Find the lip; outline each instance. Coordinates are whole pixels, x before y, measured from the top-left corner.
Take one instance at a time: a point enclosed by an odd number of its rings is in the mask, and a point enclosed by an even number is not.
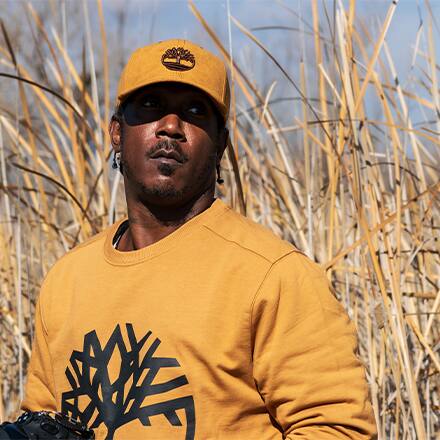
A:
[[[169,165],[178,166],[182,164],[181,162],[176,160],[176,159],[168,157],[158,156],[160,157],[150,158],[154,161],[162,163],[165,163]]]
[[[151,154],[150,157],[152,159],[156,159],[172,163],[183,163],[183,161],[180,155],[177,151],[173,150],[170,150],[160,149]]]

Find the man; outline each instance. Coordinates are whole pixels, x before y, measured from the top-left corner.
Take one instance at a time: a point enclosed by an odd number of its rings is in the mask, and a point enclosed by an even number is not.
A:
[[[356,334],[341,306],[331,294],[324,273],[297,249],[235,212],[214,197],[216,175],[227,140],[226,122],[229,108],[229,88],[225,66],[217,57],[189,41],[170,40],[142,48],[133,53],[120,78],[117,110],[109,126],[116,162],[124,178],[128,217],[65,255],[52,269],[44,281],[36,313],[36,334],[23,409],[61,410],[95,429],[98,439],[273,440],[302,438],[313,439],[371,439],[376,433],[362,365],[356,357]]]

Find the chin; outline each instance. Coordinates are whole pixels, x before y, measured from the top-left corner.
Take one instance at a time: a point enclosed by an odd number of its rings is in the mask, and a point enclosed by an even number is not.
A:
[[[146,204],[151,203],[161,205],[177,204],[185,199],[185,193],[184,189],[179,189],[171,182],[163,182],[152,185],[141,185],[141,198]]]

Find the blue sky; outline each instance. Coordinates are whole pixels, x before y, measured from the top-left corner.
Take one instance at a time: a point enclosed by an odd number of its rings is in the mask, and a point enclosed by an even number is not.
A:
[[[108,33],[114,30],[117,13],[123,10],[127,11],[127,25],[123,36],[127,49],[127,57],[130,48],[135,48],[154,41],[177,37],[189,38],[203,46],[215,50],[214,45],[190,10],[186,0],[104,0]],[[264,26],[278,26],[301,27],[299,16],[306,22],[311,23],[310,0],[231,0],[229,4],[232,15],[248,28]],[[408,76],[412,58],[412,52],[421,20],[427,25],[428,16],[424,0],[401,0],[398,4],[396,12],[386,38],[391,50],[400,80],[403,84]],[[243,65],[248,67],[250,74],[254,73],[257,81],[261,81],[261,76],[265,76],[267,85],[281,77],[274,75],[272,79],[266,73],[274,68],[271,62],[264,57],[256,47],[235,25],[231,24],[232,45],[234,57]],[[301,44],[312,46],[313,42],[312,37],[306,37],[303,43],[298,32],[285,30],[265,31],[255,31],[256,36],[272,51],[287,68],[299,60]],[[227,4],[226,0],[199,0],[194,3],[221,38],[224,45],[229,48]],[[357,16],[365,20],[370,30],[376,35],[385,17],[391,1],[379,0],[357,0]],[[331,16],[333,1],[327,0],[321,3],[321,14],[324,21],[324,3]],[[431,10],[440,12],[440,0],[430,1]],[[440,53],[440,35],[436,29],[434,33],[437,44],[437,54]],[[426,43],[422,40],[422,49]]]
[[[120,62],[125,62],[131,50],[151,42],[171,38],[189,38],[207,48],[215,50],[213,43],[189,9],[187,0],[102,0],[105,16],[110,51],[116,38],[122,40],[125,51]],[[312,23],[310,0],[230,0],[229,4],[232,15],[248,28],[264,26],[276,26],[301,27],[299,16],[307,23]],[[421,18],[427,24],[427,11],[425,0],[400,0],[387,37],[401,82],[405,80],[412,58],[412,50]],[[287,68],[298,61],[302,45],[313,47],[312,37],[306,36],[302,42],[299,32],[282,30],[264,31],[255,31],[256,36],[274,53]],[[259,50],[235,25],[231,24],[232,45],[234,57],[256,75],[266,74],[266,69],[270,71],[273,67],[268,60],[258,54]],[[219,36],[225,46],[229,47],[228,28],[227,0],[196,0],[195,4]],[[377,35],[379,27],[383,21],[390,4],[391,0],[356,0],[357,17],[363,19],[373,33]],[[52,5],[52,20],[59,29],[61,4],[65,2],[67,12],[67,26],[77,34],[82,34],[83,29],[77,29],[77,22],[70,17],[75,11],[81,18],[82,0],[35,0],[30,2],[37,8]],[[8,11],[18,10],[25,0],[0,0],[0,15],[8,24]],[[99,45],[99,26],[95,0],[87,0],[92,28],[96,30],[97,47]],[[320,2],[321,20],[325,24],[324,5],[332,16],[333,0],[324,0]],[[118,15],[124,10],[126,14],[122,35],[118,35]],[[431,0],[429,3],[435,15],[440,16],[440,0]],[[437,54],[440,54],[440,36],[437,28],[434,33],[437,44]],[[71,50],[75,51],[80,46],[72,41]],[[348,0],[340,0],[346,5]],[[267,78],[269,83],[273,79]]]
[[[129,48],[135,48],[154,41],[177,37],[190,39],[205,47],[216,50],[212,42],[198,21],[191,12],[186,0],[104,0],[108,33],[115,29],[115,18],[120,11],[126,10],[128,23],[123,36],[127,50],[125,56],[128,56]],[[232,15],[248,28],[267,26],[280,26],[307,29],[307,24],[313,22],[309,0],[231,0],[229,4]],[[386,38],[390,48],[401,84],[405,84],[413,73],[410,69],[417,32],[421,22],[428,24],[428,12],[424,0],[400,0]],[[295,95],[295,91],[285,83],[281,74],[254,44],[232,22],[231,29],[233,55],[240,65],[263,90],[267,90],[272,81],[278,81],[275,95]],[[308,47],[312,59],[313,41],[312,36],[304,36],[304,42],[297,31],[276,30],[268,31],[259,30],[253,32],[279,60],[284,67],[298,80],[297,64],[301,56],[301,47]],[[219,36],[225,46],[229,48],[227,4],[226,0],[199,0],[194,3]],[[357,0],[357,17],[363,20],[376,38],[392,1],[379,0]],[[327,0],[320,2],[321,20],[325,27],[324,5],[327,9],[328,13],[332,17],[333,1]],[[434,28],[437,55],[440,54],[440,35],[438,29]],[[440,10],[440,0],[433,0],[430,4],[435,16]],[[420,48],[426,51],[426,41],[422,38]],[[422,58],[418,58],[417,64],[427,67]],[[306,23],[301,26],[300,17]]]
[[[104,11],[110,56],[111,76],[111,97],[115,94],[119,72],[132,50],[155,41],[171,38],[187,38],[215,52],[215,46],[189,8],[187,0],[103,0]],[[417,60],[417,66],[412,72],[410,68],[417,32],[421,22],[426,26],[430,20],[425,0],[400,0],[386,38],[390,48],[401,84],[406,86],[413,75],[422,76],[420,68],[426,68],[426,63],[421,56]],[[249,29],[265,26],[277,26],[306,29],[312,21],[310,0],[230,0],[230,13]],[[286,82],[282,74],[257,46],[232,23],[231,28],[231,41],[234,57],[239,65],[264,94],[273,82],[277,82],[273,97],[298,96],[293,87]],[[305,59],[313,60],[313,37],[294,30],[254,30],[254,33],[277,58],[295,81],[299,81],[298,63],[305,47]],[[69,33],[68,50],[79,66],[84,26],[77,28],[82,19],[82,0],[35,0],[31,2],[36,8],[52,8],[45,25],[61,29],[61,5],[65,4]],[[196,0],[195,4],[225,45],[229,47],[227,0]],[[387,0],[356,0],[357,18],[363,20],[374,37],[378,35],[391,1]],[[99,57],[101,46],[98,17],[95,0],[87,0],[94,43],[96,47],[95,56]],[[20,17],[19,10],[23,0],[0,0],[1,7],[8,4],[11,8],[0,8],[0,15],[8,25],[8,14]],[[333,0],[319,1],[321,22],[326,29],[325,8],[332,18]],[[437,59],[440,53],[440,21],[434,29]],[[434,16],[440,16],[440,0],[430,0]],[[423,37],[419,48],[426,51],[426,42]],[[118,24],[123,12],[125,19],[123,27]],[[122,52],[114,53],[114,48],[122,46]],[[310,83],[315,85],[314,78],[309,78]],[[340,0],[346,5],[347,0]]]
[[[103,0],[110,28],[116,12],[124,8],[127,12],[130,32],[127,36],[134,46],[141,46],[155,40],[160,40],[177,37],[181,37],[193,39],[208,47],[213,47],[210,40],[202,30],[199,23],[190,11],[186,0]],[[310,4],[309,0],[287,0],[278,2],[273,0],[230,0],[230,13],[248,28],[271,25],[299,27],[298,17],[286,10],[288,8],[303,17],[305,21],[311,22]],[[400,0],[388,34],[387,39],[399,64],[406,68],[405,62],[410,63],[411,55],[408,49],[414,43],[421,16],[426,23],[427,12],[424,0]],[[199,0],[194,3],[215,30],[223,37],[224,43],[227,43],[228,29],[227,7],[226,0]],[[378,26],[385,17],[390,1],[380,0],[357,0],[358,15],[371,21],[375,18]],[[270,49],[272,44],[276,44],[278,37],[286,39],[286,31],[261,32],[256,33]],[[239,52],[246,45],[250,43],[234,25],[232,25],[232,38],[234,47]],[[440,0],[430,1],[433,12],[440,11]],[[333,1],[325,0],[326,7],[331,14]]]

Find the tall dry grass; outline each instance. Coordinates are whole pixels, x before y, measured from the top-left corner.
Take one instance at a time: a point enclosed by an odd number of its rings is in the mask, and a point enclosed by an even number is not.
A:
[[[228,16],[230,26],[248,36],[254,51],[264,53],[266,62],[297,95],[288,118],[281,118],[272,95],[276,84],[264,88],[245,73],[246,69],[230,53],[231,41],[223,41],[191,2],[190,8],[231,69],[232,87],[231,141],[223,165],[226,184],[219,190],[222,197],[238,210],[264,224],[305,251],[326,269],[338,295],[357,327],[360,341],[360,354],[365,363],[381,439],[435,439],[439,429],[439,307],[440,303],[439,186],[440,105],[435,20],[428,5],[429,20],[421,24],[413,48],[413,76],[403,85],[399,80],[386,36],[398,3],[391,1],[386,17],[374,31],[357,16],[355,1],[339,2],[329,11],[322,2],[311,1],[311,16],[304,20],[300,33],[312,35],[314,44],[308,62],[302,61],[296,74],[288,71],[259,40],[257,31],[251,31],[232,16]],[[62,36],[36,12],[31,2],[24,7],[37,50],[31,63],[19,61],[7,20],[1,21],[0,54],[0,311],[0,420],[15,415],[21,398],[31,346],[35,302],[43,276],[59,256],[124,214],[123,194],[119,174],[110,174],[107,125],[111,111],[110,71],[102,2],[80,2],[85,37],[80,62],[73,60]],[[90,30],[90,7],[99,17],[99,30]],[[44,60],[45,72],[34,67]],[[288,46],[286,50],[305,50]]]

